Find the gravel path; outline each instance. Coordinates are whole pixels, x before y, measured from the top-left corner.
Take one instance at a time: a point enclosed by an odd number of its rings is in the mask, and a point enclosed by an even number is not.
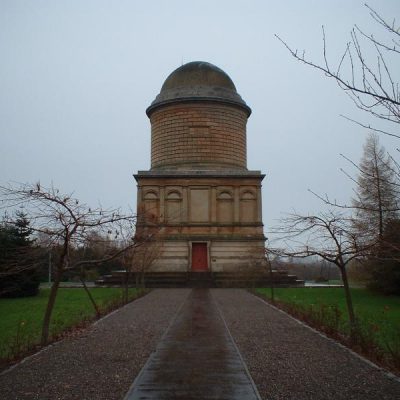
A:
[[[31,399],[50,400],[63,399],[98,400],[105,399],[110,400],[123,398],[167,327],[170,321],[191,290],[185,289],[159,289],[128,305],[97,323],[78,337],[62,341],[20,364],[12,370],[0,376],[0,396],[1,400],[16,399]]]
[[[220,308],[232,335],[246,363],[263,399],[307,400],[320,399],[326,400],[331,399],[396,400],[400,399],[400,382],[394,380],[331,341],[319,335],[261,301],[250,293],[239,289],[213,289],[212,293]]]
[[[265,399],[306,400],[327,399],[400,400],[400,382],[389,377],[331,341],[310,330],[241,289],[213,289],[212,294],[247,365],[261,395]],[[78,337],[64,340],[50,347],[0,376],[0,400],[17,399],[63,400],[78,399],[83,400],[122,399],[158,342],[174,316],[189,294],[190,289],[159,289],[130,304],[94,325]]]

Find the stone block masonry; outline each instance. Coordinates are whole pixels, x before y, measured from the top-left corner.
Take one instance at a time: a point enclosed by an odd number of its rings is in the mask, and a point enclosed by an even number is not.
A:
[[[202,169],[202,165],[206,167],[238,169],[246,169],[246,131],[247,113],[242,109],[223,104],[192,103],[166,106],[155,111],[151,116],[152,133],[151,156],[151,169]]]
[[[191,62],[180,67],[167,77],[159,93],[146,111],[151,123],[151,170],[141,171],[134,175],[138,185],[138,213],[140,220],[137,229],[143,236],[157,228],[158,237],[163,243],[163,249],[151,267],[152,271],[163,272],[238,272],[255,267],[262,271],[265,263],[261,199],[261,185],[264,175],[259,171],[247,171],[246,126],[251,110],[237,92],[234,84],[227,74],[217,67],[205,62]]]

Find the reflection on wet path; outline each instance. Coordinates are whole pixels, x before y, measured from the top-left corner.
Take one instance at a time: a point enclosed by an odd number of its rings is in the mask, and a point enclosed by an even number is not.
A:
[[[151,356],[126,397],[126,400],[151,399],[222,399],[230,399],[251,400],[259,399],[251,379],[219,313],[209,289],[193,289],[174,321],[158,345],[156,352]]]

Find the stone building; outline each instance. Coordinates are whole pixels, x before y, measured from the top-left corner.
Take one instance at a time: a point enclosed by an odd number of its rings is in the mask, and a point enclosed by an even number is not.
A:
[[[202,271],[221,272],[242,271],[254,267],[261,267],[264,262],[264,246],[265,238],[263,233],[261,187],[264,176],[260,171],[249,171],[247,167],[246,126],[251,110],[237,92],[234,84],[226,73],[214,65],[204,62],[190,62],[178,68],[167,77],[158,95],[146,111],[151,123],[151,169],[136,173],[139,223],[138,230],[154,229],[155,225],[163,243],[161,254],[151,267],[152,271]]]

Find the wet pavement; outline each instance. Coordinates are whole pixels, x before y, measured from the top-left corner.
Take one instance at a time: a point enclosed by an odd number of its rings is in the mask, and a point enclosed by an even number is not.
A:
[[[149,359],[126,396],[124,400],[165,399],[183,399],[187,400],[204,399],[256,400],[260,398],[253,382],[219,311],[210,291],[206,289],[193,289],[187,300],[183,304],[174,320],[159,343],[155,352]]]

